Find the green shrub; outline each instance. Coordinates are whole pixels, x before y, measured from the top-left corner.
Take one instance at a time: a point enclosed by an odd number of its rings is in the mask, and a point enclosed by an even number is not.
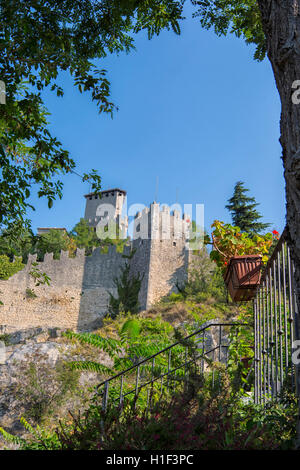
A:
[[[127,335],[128,337],[132,339],[136,339],[140,333],[141,331],[141,326],[140,322],[136,319],[128,319],[123,325],[121,330],[121,334],[123,335]]]
[[[79,372],[72,370],[62,362],[58,362],[54,367],[47,364],[30,362],[26,367],[22,376],[22,383],[16,388],[16,397],[20,403],[25,404],[25,418],[33,420],[33,422],[38,423],[46,416],[51,415],[55,410],[59,406],[78,388]]]
[[[1,335],[0,336],[0,342],[3,342],[5,346],[8,346],[10,343],[10,335],[8,334],[3,334]]]
[[[34,434],[27,442],[23,441],[20,448],[25,449],[100,450],[246,450],[268,450],[293,449],[296,435],[297,405],[294,397],[289,397],[285,403],[270,403],[264,408],[258,405],[244,403],[236,396],[231,393],[226,376],[222,376],[225,383],[218,395],[209,393],[206,389],[174,395],[171,400],[161,400],[148,410],[142,410],[135,406],[111,407],[107,411],[103,411],[101,403],[95,403],[82,415],[72,416],[73,422],[68,424],[60,423],[53,434],[46,439],[34,430]],[[4,437],[10,438],[2,432]]]
[[[12,263],[7,255],[0,255],[0,279],[8,280],[6,279],[8,279],[16,273],[24,268],[24,264],[22,262],[22,258],[16,258]]]
[[[171,294],[162,298],[161,301],[163,303],[171,303],[182,302],[184,299],[184,297],[182,293],[178,293],[172,292]]]
[[[33,289],[29,288],[27,288],[25,294],[26,292],[26,298],[30,299],[34,299],[37,298],[37,294],[35,293]]]
[[[137,276],[133,276],[130,272],[130,265],[126,262],[124,266],[121,270],[120,278],[115,278],[114,281],[118,296],[114,297],[110,292],[109,294],[110,298],[109,303],[109,311],[110,317],[114,319],[122,312],[136,314],[139,312],[140,308],[138,299],[142,281],[143,277],[139,273]]]

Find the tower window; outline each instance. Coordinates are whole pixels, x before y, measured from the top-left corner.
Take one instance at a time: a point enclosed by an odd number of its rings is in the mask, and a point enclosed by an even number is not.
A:
[[[173,242],[173,246],[176,246],[176,242]]]
[[[140,232],[140,225],[139,223],[136,227],[136,232]]]

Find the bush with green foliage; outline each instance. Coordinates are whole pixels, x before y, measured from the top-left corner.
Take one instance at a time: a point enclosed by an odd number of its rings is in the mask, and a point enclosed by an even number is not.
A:
[[[176,285],[178,293],[172,293],[161,300],[164,302],[177,302],[189,300],[201,302],[207,298],[212,297],[218,302],[227,302],[227,292],[221,271],[210,258],[206,247],[204,247],[200,250],[193,251],[193,254],[188,272],[188,279],[184,285]]]
[[[6,280],[13,275],[24,268],[24,264],[22,262],[22,258],[17,258],[13,261],[10,261],[9,257],[5,255],[0,255],[0,279],[2,279]]]
[[[38,259],[41,261],[46,253],[53,253],[53,259],[60,259],[60,251],[67,251],[69,248],[70,240],[66,232],[61,230],[51,229],[48,233],[44,233],[38,237],[36,247],[36,251],[38,255]]]
[[[34,248],[36,243],[36,238],[32,231],[22,225],[14,224],[9,229],[3,230],[0,234],[0,255],[5,255],[9,257],[12,262],[14,257],[20,257],[25,264],[28,258],[29,254],[34,252]]]
[[[72,395],[78,388],[79,373],[70,369],[60,360],[54,367],[42,362],[29,362],[22,374],[22,379],[21,383],[17,385],[15,395],[20,404],[25,405],[24,417],[31,420],[35,423],[40,423],[45,417],[50,415]]]
[[[252,305],[247,305],[240,312],[236,319],[236,323],[239,325],[231,329],[229,337],[228,357],[227,370],[231,381],[231,385],[235,392],[244,395],[250,391],[253,395],[254,379],[254,314]]]
[[[117,373],[135,364],[141,359],[152,355],[168,346],[174,342],[175,335],[175,331],[170,324],[159,319],[139,318],[135,316],[122,314],[120,318],[117,337],[107,336],[95,333],[77,333],[69,331],[64,334],[69,339],[78,341],[82,344],[87,344],[106,352],[113,361],[113,367],[108,367],[93,361],[74,361],[69,364],[72,368],[80,370],[88,370],[112,376]]]
[[[130,271],[130,265],[126,262],[124,266],[121,270],[121,273],[119,277],[114,279],[114,283],[117,290],[118,295],[116,298],[113,294],[109,293],[109,306],[108,308],[111,318],[115,318],[122,312],[127,313],[136,314],[140,311],[139,298],[139,294],[143,277],[139,274],[134,276]]]
[[[72,423],[60,422],[54,433],[47,433],[40,428],[31,429],[31,437],[26,440],[20,440],[0,429],[0,431],[6,440],[19,443],[21,448],[25,450],[37,449],[85,450],[214,450],[265,450],[294,449],[297,414],[297,402],[294,396],[286,395],[281,403],[271,402],[264,407],[244,402],[232,393],[226,373],[222,372],[222,387],[217,395],[206,388],[187,388],[184,393],[175,394],[171,400],[161,400],[150,408],[142,410],[134,405],[119,407],[113,406],[104,411],[101,403],[95,403],[83,414],[72,415]],[[23,423],[28,429],[28,425],[23,419]]]
[[[192,295],[196,293],[203,292],[207,292],[211,284],[215,269],[215,265],[211,261],[208,253],[206,247],[194,252],[190,265],[188,275],[188,283],[185,290],[188,294]]]

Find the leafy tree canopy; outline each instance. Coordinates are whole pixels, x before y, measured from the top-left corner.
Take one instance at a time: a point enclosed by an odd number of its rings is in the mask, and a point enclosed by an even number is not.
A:
[[[263,217],[255,208],[260,204],[256,203],[256,202],[254,197],[248,197],[246,194],[249,190],[244,187],[244,182],[239,181],[235,184],[233,196],[228,200],[228,203],[225,207],[231,212],[232,221],[235,226],[239,227],[242,232],[253,233],[259,233],[263,231],[271,225],[258,221]]]
[[[178,21],[181,17],[182,5],[180,1],[132,0],[50,0],[46,2],[42,0],[0,0],[0,56],[1,80],[6,86],[6,105],[0,104],[0,227],[6,226],[17,220],[25,220],[27,207],[31,207],[29,200],[34,186],[39,197],[46,197],[50,208],[56,197],[62,197],[62,182],[60,178],[63,174],[74,172],[75,162],[69,153],[47,128],[47,113],[41,94],[43,89],[48,88],[59,96],[63,96],[64,91],[59,84],[60,71],[68,71],[80,92],[87,91],[101,112],[112,114],[115,108],[109,98],[110,86],[105,69],[99,68],[94,62],[112,53],[128,52],[134,47],[133,34],[146,29],[150,38],[165,28],[172,28],[176,33],[180,33]],[[91,191],[100,191],[101,179],[93,169],[90,174],[80,175],[83,181],[89,180],[92,185]]]
[[[0,233],[0,255],[7,255],[11,261],[15,257],[21,257],[25,263],[28,257],[28,254],[33,252],[34,247],[36,243],[36,238],[32,231],[29,229],[14,224],[8,228]]]
[[[266,41],[262,26],[260,13],[257,0],[191,0],[193,4],[197,9],[192,16],[199,17],[201,25],[206,29],[213,29],[218,36],[227,35],[227,33],[231,33],[243,38],[247,44],[255,44],[256,48],[254,56],[256,60],[262,61],[266,54]]]
[[[93,247],[100,246],[100,241],[92,227],[90,227],[88,223],[85,219],[81,218],[79,222],[75,226],[71,232],[70,235],[73,237],[78,248],[85,248],[88,252],[92,252]]]
[[[65,231],[55,229],[51,229],[48,233],[45,233],[37,237],[36,251],[39,259],[43,259],[43,258],[46,253],[53,253],[54,259],[59,259],[61,250],[66,251],[68,250],[71,251],[71,243],[72,241],[68,235]],[[74,250],[77,248],[74,246]]]

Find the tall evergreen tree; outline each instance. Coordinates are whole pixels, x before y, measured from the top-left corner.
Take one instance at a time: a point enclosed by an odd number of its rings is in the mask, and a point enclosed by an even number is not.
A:
[[[256,201],[254,197],[249,197],[245,194],[250,190],[244,187],[244,182],[239,181],[235,184],[233,196],[228,200],[228,204],[224,207],[229,210],[231,214],[233,225],[240,227],[242,232],[253,233],[260,233],[269,227],[270,224],[259,222],[262,216],[255,208],[259,205]]]

